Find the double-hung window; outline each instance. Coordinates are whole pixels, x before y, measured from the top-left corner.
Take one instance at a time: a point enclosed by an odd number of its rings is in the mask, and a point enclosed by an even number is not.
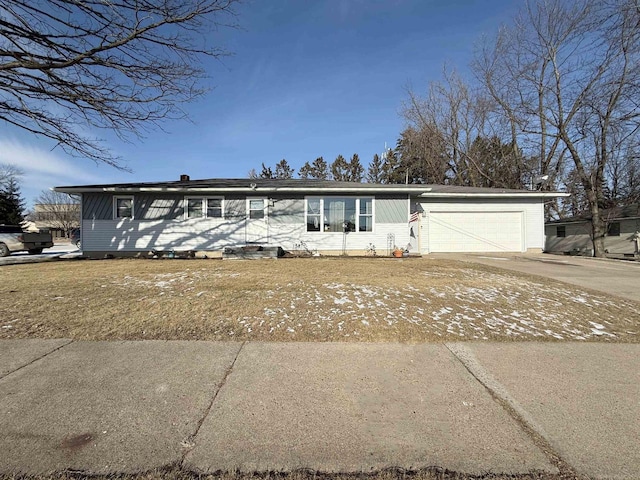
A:
[[[306,231],[311,232],[373,232],[373,198],[367,197],[307,197],[306,202]]]
[[[186,217],[190,219],[195,218],[223,218],[223,197],[186,197]]]
[[[123,219],[127,218],[132,219],[134,210],[134,200],[133,196],[114,196],[113,213],[114,219]]]

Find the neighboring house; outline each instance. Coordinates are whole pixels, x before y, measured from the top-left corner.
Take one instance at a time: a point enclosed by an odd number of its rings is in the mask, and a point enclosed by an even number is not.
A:
[[[80,205],[77,203],[60,203],[58,204],[34,204],[34,211],[30,214],[29,219],[33,224],[36,229],[41,230],[45,229],[51,231],[53,239],[60,238],[68,238],[71,231],[80,227]]]
[[[262,245],[279,246],[288,251],[309,251],[324,254],[362,254],[374,244],[378,253],[388,253],[396,245],[413,253],[450,252],[541,252],[544,244],[544,199],[568,195],[563,193],[431,185],[386,185],[298,179],[280,180],[256,179],[223,179],[191,180],[184,174],[180,181],[55,187],[55,191],[81,195],[81,233],[84,254],[97,257],[109,254],[128,255],[145,254],[151,250],[208,252],[246,245]]]
[[[545,252],[556,253],[593,256],[593,250],[591,217],[587,215],[579,217],[573,217],[547,222],[545,226]],[[617,207],[602,211],[602,216],[607,223],[607,232],[605,238],[605,251],[612,256],[633,256],[638,254],[638,239],[640,235],[640,204],[632,204],[624,207]]]

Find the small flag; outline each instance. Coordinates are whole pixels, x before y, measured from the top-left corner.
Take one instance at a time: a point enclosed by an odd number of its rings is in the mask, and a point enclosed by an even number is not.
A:
[[[415,212],[410,215],[409,223],[416,222],[419,220],[420,214],[419,212]]]

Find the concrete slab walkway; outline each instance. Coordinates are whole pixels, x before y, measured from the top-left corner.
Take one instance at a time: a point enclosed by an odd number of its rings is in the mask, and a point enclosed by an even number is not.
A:
[[[258,471],[309,468],[326,472],[372,471],[388,467],[417,468],[435,466],[469,474],[547,472],[575,473],[597,478],[633,478],[640,469],[640,344],[524,343],[393,344],[313,343],[116,342],[24,341],[0,340],[0,473],[41,473],[71,469],[94,473],[138,472],[175,463],[197,472],[224,470]]]

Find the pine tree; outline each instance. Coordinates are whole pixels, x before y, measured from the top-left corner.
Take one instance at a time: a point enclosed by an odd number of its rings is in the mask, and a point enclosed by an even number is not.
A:
[[[350,175],[349,181],[354,182],[362,182],[364,175],[364,168],[360,162],[358,154],[353,154],[353,155],[349,164],[349,177]]]
[[[399,162],[395,153],[392,149],[388,149],[384,156],[382,167],[382,183],[391,184],[398,184],[405,183],[405,177],[404,172],[401,171]]]
[[[20,225],[24,220],[23,214],[24,208],[24,201],[21,196],[17,179],[13,176],[9,176],[0,187],[0,224],[13,225]]]
[[[311,176],[312,170],[312,168],[308,161],[304,163],[304,164],[300,169],[298,173],[299,177],[303,179],[307,179]]]
[[[324,161],[323,157],[318,157],[311,165],[307,161],[300,170],[299,173],[300,178],[309,179],[307,178],[322,180],[327,180],[329,177],[329,170],[326,161]]]
[[[291,179],[296,171],[290,167],[286,159],[282,159],[279,163],[276,164],[275,169],[275,178],[280,179]]]
[[[275,178],[274,174],[271,168],[272,167],[266,167],[264,163],[262,163],[262,170],[260,174],[259,175],[260,178],[265,179],[271,179]]]
[[[350,181],[349,165],[346,161],[342,155],[338,155],[334,161],[331,165],[331,173],[333,180],[338,181]]]
[[[383,175],[382,168],[383,164],[378,154],[375,154],[372,161],[369,165],[367,172],[366,181],[369,183],[382,183],[383,179]]]

